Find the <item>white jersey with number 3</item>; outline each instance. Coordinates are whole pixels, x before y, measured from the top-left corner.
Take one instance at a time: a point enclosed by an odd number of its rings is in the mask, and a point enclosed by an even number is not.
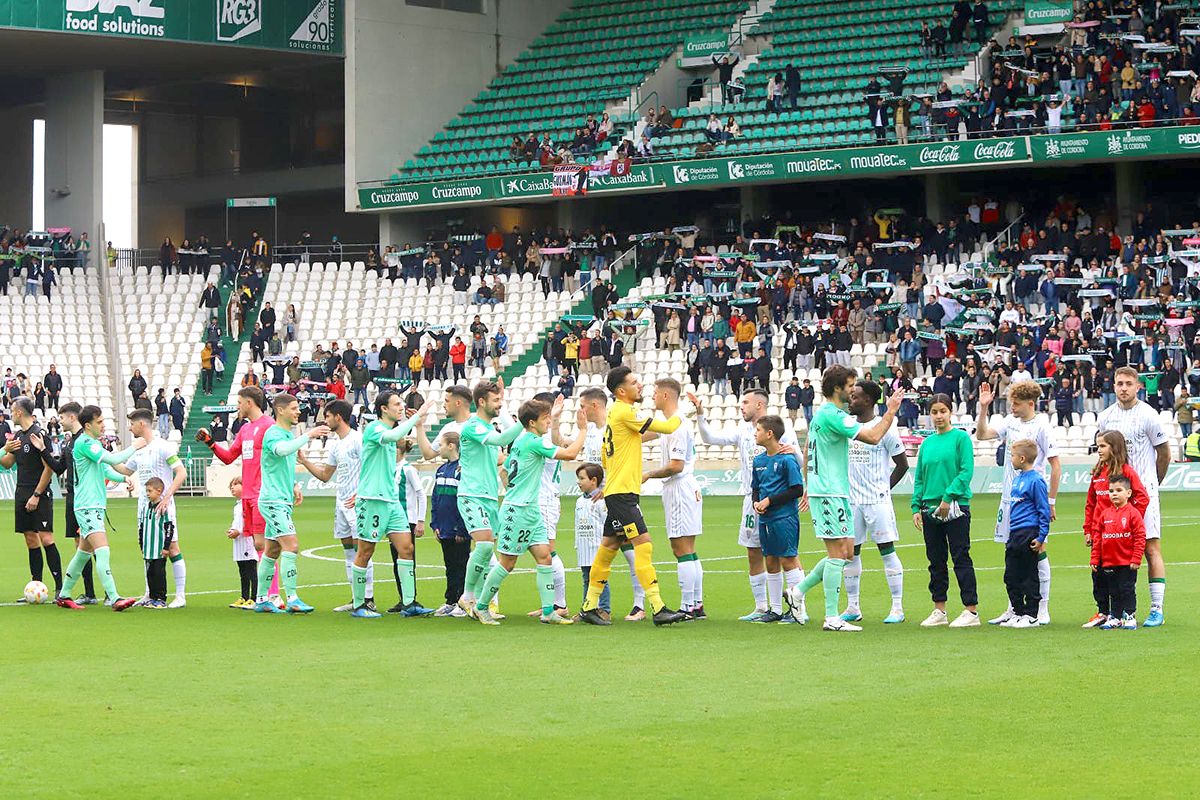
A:
[[[891,490],[890,479],[894,464],[895,456],[905,453],[905,448],[894,426],[887,432],[879,443],[872,445],[855,439],[850,442],[849,459],[850,499],[851,505],[872,505],[890,501]]]

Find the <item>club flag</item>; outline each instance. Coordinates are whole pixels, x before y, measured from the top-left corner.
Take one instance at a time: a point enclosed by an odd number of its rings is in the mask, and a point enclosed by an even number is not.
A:
[[[552,195],[557,197],[581,195],[586,195],[588,186],[590,170],[585,166],[573,165],[556,166],[553,173]]]

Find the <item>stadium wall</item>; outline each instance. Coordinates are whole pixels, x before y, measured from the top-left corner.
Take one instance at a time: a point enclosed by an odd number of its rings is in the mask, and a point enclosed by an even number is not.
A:
[[[345,195],[346,211],[357,210],[356,186],[359,180],[376,180],[391,173],[446,124],[554,20],[570,5],[569,0],[482,0],[483,15],[411,6],[404,0],[348,0],[345,75],[346,128]]]

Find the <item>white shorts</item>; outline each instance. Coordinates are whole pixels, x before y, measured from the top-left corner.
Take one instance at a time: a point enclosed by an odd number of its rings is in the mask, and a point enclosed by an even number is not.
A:
[[[758,515],[753,506],[752,496],[748,495],[744,497],[742,513],[739,525],[738,545],[747,548],[760,548],[761,546],[758,528]]]
[[[254,544],[253,536],[239,536],[232,540],[233,561],[258,561],[258,556]]]
[[[889,502],[865,505],[851,505],[855,536],[855,545],[860,546],[866,543],[869,538],[878,545],[899,541],[898,527],[893,505]]]
[[[556,494],[552,501],[548,499],[542,499],[539,503],[539,507],[548,537],[551,541],[556,540],[556,534],[557,528],[561,515],[561,503],[559,498]]]
[[[357,528],[355,509],[345,507],[342,500],[338,499],[335,502],[335,516],[333,534],[335,539],[341,540],[355,537]]]
[[[1144,518],[1145,533],[1147,540],[1154,539],[1160,539],[1162,535],[1161,513],[1159,496],[1157,492],[1151,493],[1148,492],[1149,502]]]
[[[666,529],[669,539],[702,534],[702,501],[698,483],[690,477],[663,483],[662,496]]]
[[[1009,537],[1010,520],[1011,504],[1003,499],[1000,502],[994,534],[994,541],[1003,544],[1007,544]],[[1007,488],[1005,488],[1005,495],[1007,495]]]

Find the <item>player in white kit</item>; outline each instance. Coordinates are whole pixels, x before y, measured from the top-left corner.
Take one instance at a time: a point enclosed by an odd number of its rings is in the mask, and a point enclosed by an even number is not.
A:
[[[1121,367],[1116,370],[1114,377],[1114,390],[1118,401],[1098,414],[1098,432],[1118,431],[1125,437],[1130,464],[1138,474],[1150,499],[1144,518],[1146,541],[1145,552],[1149,577],[1150,611],[1142,627],[1158,627],[1164,623],[1165,567],[1161,550],[1162,525],[1159,492],[1160,483],[1165,476],[1171,460],[1170,448],[1165,431],[1154,409],[1136,396],[1143,385],[1137,371],[1130,367]]]
[[[601,464],[604,430],[607,423],[607,396],[603,389],[592,387],[582,391],[579,396],[579,402],[585,413],[587,424],[584,447],[580,459],[586,463]],[[640,621],[645,619],[645,602],[644,591],[637,578],[634,568],[634,557],[633,548],[627,544],[619,548],[628,563],[634,601],[632,611],[625,617],[626,621]],[[591,566],[591,561],[586,561],[578,554],[580,568]]]
[[[707,425],[701,401],[693,393],[688,393],[688,398],[696,407],[700,439],[706,444],[722,446],[737,446],[739,453],[741,491],[744,499],[737,543],[747,549],[750,586],[755,603],[754,611],[738,619],[754,623],[764,617],[770,609],[783,606],[783,574],[768,575],[760,544],[758,514],[753,507],[752,493],[753,459],[764,450],[755,441],[755,423],[767,413],[768,394],[762,389],[752,389],[744,392],[741,399],[741,411],[743,422],[734,432],[716,432]],[[807,622],[807,615],[803,605],[797,611],[798,616],[790,614],[783,615],[783,622]],[[788,431],[779,442],[786,447],[795,448],[797,444],[794,434]],[[802,565],[798,570],[800,581],[805,576]],[[807,508],[801,500],[801,509]]]
[[[702,619],[706,617],[703,607],[703,570],[695,548],[695,538],[702,533],[702,495],[694,474],[696,451],[694,434],[691,425],[685,421],[671,434],[643,434],[643,440],[660,439],[661,450],[660,467],[643,472],[643,480],[661,479],[665,524],[672,550],[677,562],[677,573],[681,591],[681,610],[691,619]],[[669,419],[677,414],[682,387],[677,380],[666,378],[655,381],[654,404]]]
[[[976,434],[979,441],[999,438],[1005,448],[1004,480],[994,539],[997,543],[1006,544],[1008,540],[1011,506],[1008,498],[1016,473],[1010,456],[1012,443],[1022,440],[1032,440],[1037,444],[1038,452],[1034,466],[1047,480],[1052,521],[1056,518],[1055,506],[1061,475],[1061,464],[1048,418],[1037,416],[1036,405],[1042,394],[1041,388],[1035,381],[1018,381],[1009,386],[1008,395],[1010,412],[993,428],[988,423],[988,407],[994,397],[989,383],[981,384]],[[1050,567],[1047,551],[1039,555],[1038,568],[1040,596],[1038,624],[1049,625]],[[988,624],[999,625],[1013,618],[1011,602],[1003,614],[990,620]]]
[[[115,470],[126,475],[137,475],[137,482],[142,487],[139,493],[138,510],[139,520],[148,503],[144,487],[147,480],[152,477],[159,477],[165,487],[157,506],[158,514],[166,514],[174,527],[175,532],[168,549],[168,555],[172,570],[175,596],[168,607],[173,609],[185,607],[186,567],[179,545],[179,531],[174,495],[186,479],[186,469],[177,454],[178,446],[158,436],[155,429],[153,413],[147,409],[136,409],[128,415],[130,433],[136,438],[144,438],[148,444],[123,465],[114,465]],[[148,590],[142,601],[148,599]]]
[[[302,451],[297,456],[298,463],[322,483],[335,479],[336,491],[333,536],[342,546],[348,583],[353,580],[352,572],[357,546],[355,541],[356,519],[354,507],[357,495],[362,447],[361,434],[349,426],[353,408],[345,400],[333,400],[325,405],[325,423],[337,437],[320,463],[311,462]],[[373,596],[373,565],[368,563],[365,603],[371,611],[375,611]],[[334,608],[334,612],[347,612],[355,610],[352,602]]]
[[[854,557],[843,570],[848,607],[841,616],[844,621],[856,622],[862,619],[859,602],[862,569],[861,548],[869,539],[874,542],[880,553],[891,598],[891,610],[883,623],[894,624],[905,621],[903,606],[903,568],[895,546],[900,537],[890,490],[901,481],[909,468],[905,448],[894,426],[877,445],[869,445],[856,439],[851,441],[849,453],[850,503],[855,535]],[[870,424],[876,417],[875,410],[882,396],[882,387],[871,381],[859,380],[850,393],[848,409],[863,425]]]

